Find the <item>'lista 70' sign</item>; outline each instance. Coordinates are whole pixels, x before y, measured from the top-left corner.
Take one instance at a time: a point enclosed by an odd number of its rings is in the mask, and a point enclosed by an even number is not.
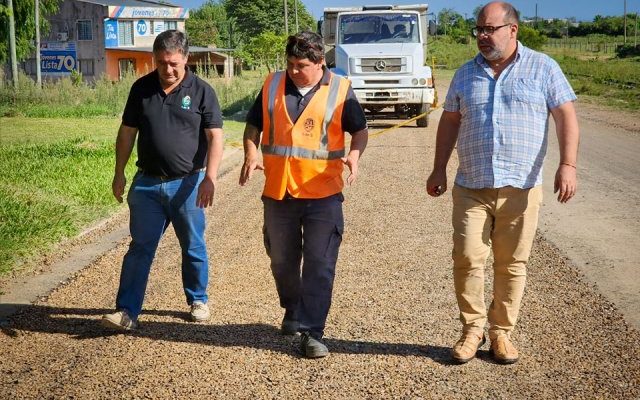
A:
[[[74,57],[71,55],[58,54],[60,55],[45,55],[41,57],[41,68],[43,72],[53,72],[70,73],[75,67],[76,61]]]
[[[41,46],[41,70],[43,74],[60,75],[67,75],[77,68],[77,62],[75,44],[73,43],[57,43],[47,46]]]

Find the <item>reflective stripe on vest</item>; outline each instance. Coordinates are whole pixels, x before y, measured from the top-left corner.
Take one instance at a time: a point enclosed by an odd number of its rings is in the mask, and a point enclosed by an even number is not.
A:
[[[334,160],[345,156],[345,149],[332,151],[328,151],[328,126],[331,122],[336,109],[337,98],[339,93],[340,80],[338,77],[332,76],[329,87],[329,92],[319,142],[319,149],[314,150],[297,147],[282,146],[274,145],[275,137],[275,130],[274,106],[278,87],[286,72],[283,71],[275,73],[269,85],[268,92],[268,106],[267,106],[269,117],[269,145],[262,144],[261,147],[263,154],[267,154],[288,157],[290,156],[300,158],[318,160]]]
[[[276,72],[271,80],[268,92],[268,111],[270,123],[269,130],[269,145],[273,144],[275,139],[274,136],[275,134],[273,113],[278,87],[286,72],[282,71],[280,72]]]
[[[298,147],[294,147],[273,145],[269,146],[262,144],[261,148],[264,154],[274,155],[286,157],[292,157],[316,160],[331,160],[343,157],[345,153],[344,149],[334,151],[320,150],[312,150]]]

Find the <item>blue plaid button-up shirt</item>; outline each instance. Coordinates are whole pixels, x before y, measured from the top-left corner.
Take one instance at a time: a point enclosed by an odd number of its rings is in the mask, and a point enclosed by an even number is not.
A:
[[[492,70],[480,53],[455,73],[444,104],[444,111],[461,112],[461,123],[458,136],[457,149],[459,160],[459,166],[455,180],[456,184],[470,189],[495,188],[509,186],[525,189],[541,184],[543,160],[546,154],[549,110],[577,98],[557,63],[547,55],[531,50],[518,42],[516,59],[494,80]]]

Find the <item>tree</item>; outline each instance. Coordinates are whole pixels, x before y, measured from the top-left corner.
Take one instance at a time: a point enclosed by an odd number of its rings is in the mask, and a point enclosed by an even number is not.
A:
[[[464,19],[463,16],[452,9],[442,9],[438,15],[439,25],[443,28],[438,30],[438,33],[449,35],[458,42],[468,42],[471,28],[469,21]]]
[[[18,60],[23,60],[29,57],[35,50],[35,4],[34,0],[21,0],[13,2],[16,38],[16,54]],[[8,11],[6,6],[0,5],[0,40],[0,64],[7,62],[9,58],[9,34]],[[58,10],[58,0],[40,0],[40,30],[42,36],[46,36],[50,29],[50,25],[46,17],[50,15],[55,14]]]
[[[473,11],[473,15],[474,21],[477,21],[478,17],[479,14],[483,7],[481,4],[480,6],[476,6]]]
[[[254,38],[264,32],[271,32],[277,35],[285,35],[284,8],[282,0],[222,0],[227,12],[228,17],[234,19],[239,42],[248,43]],[[295,29],[293,22],[296,18],[291,11],[295,9],[293,1],[297,1],[298,17],[300,30],[314,30],[315,22],[313,18],[309,13],[301,0],[291,0],[287,0],[289,21],[289,34],[293,34]]]
[[[226,10],[222,4],[215,0],[209,0],[200,7],[190,12],[190,16],[185,23],[186,30],[189,36],[190,44],[198,46],[205,46],[214,45],[217,47],[226,47],[230,46],[229,40],[230,36],[230,28],[229,30],[230,21],[228,20]]]
[[[441,10],[438,14],[438,18],[439,24],[443,30],[438,32],[446,35],[448,31],[450,32],[451,28],[455,25],[458,20],[462,20],[464,18],[454,10],[450,8],[446,8]]]
[[[258,65],[266,66],[269,72],[276,69],[283,67],[286,41],[286,36],[282,35],[278,35],[272,32],[268,31],[261,33],[252,39],[245,49],[250,53]]]
[[[530,48],[537,50],[542,50],[542,48],[547,41],[547,37],[537,30],[531,27],[524,24],[520,24],[518,30],[518,40],[522,42],[522,44]]]

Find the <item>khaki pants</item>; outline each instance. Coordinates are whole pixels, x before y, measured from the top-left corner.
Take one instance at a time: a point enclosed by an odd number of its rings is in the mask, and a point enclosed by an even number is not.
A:
[[[513,330],[516,323],[525,286],[526,274],[526,267],[537,227],[539,209],[542,201],[542,189],[540,185],[530,189],[520,189],[509,187],[494,189],[469,189],[455,185],[452,192],[453,202],[453,214],[452,219],[454,231],[453,238],[454,284],[464,332],[473,332],[482,333],[488,318],[490,340],[502,334],[508,334]],[[487,315],[484,299],[484,275],[485,265],[490,249],[494,251],[494,289],[493,298]]]

